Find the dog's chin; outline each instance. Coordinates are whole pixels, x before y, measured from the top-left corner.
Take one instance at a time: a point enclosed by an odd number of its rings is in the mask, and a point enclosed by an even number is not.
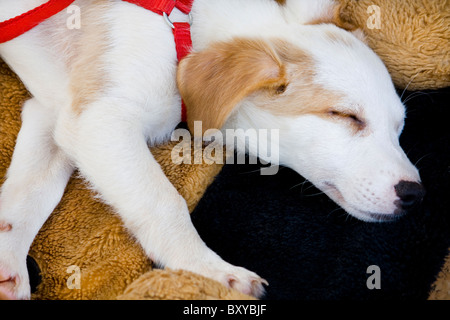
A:
[[[402,215],[403,217],[403,212],[395,211],[392,213],[378,213],[364,210],[359,208],[345,200],[344,196],[342,194],[335,185],[329,182],[324,182],[322,190],[323,192],[349,214],[359,220],[366,222],[390,222],[398,220]]]
[[[355,208],[351,207],[347,209],[343,206],[342,206],[347,213],[360,220],[367,222],[392,222],[398,220],[404,214],[391,213],[387,214],[383,213],[376,213],[367,211],[359,210]]]

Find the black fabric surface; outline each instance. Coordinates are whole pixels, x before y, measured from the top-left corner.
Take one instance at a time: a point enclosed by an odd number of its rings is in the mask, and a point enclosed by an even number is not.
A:
[[[307,181],[289,168],[282,168],[275,176],[262,176],[259,171],[260,165],[226,165],[204,196],[192,216],[194,224],[205,242],[228,262],[248,268],[267,280],[270,284],[266,289],[265,299],[290,299],[309,300],[426,299],[431,285],[440,269],[450,246],[450,137],[449,132],[450,88],[433,91],[405,92],[403,98],[407,106],[407,120],[401,139],[401,144],[410,159],[419,169],[427,193],[422,204],[407,215],[394,222],[376,223],[366,223],[351,217]],[[366,272],[370,265],[379,266],[381,273],[381,289],[369,290],[366,283],[371,274]]]

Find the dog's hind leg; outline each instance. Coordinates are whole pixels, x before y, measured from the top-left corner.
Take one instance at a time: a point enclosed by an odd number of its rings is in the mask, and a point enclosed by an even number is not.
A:
[[[112,206],[121,217],[125,225],[138,240],[149,257],[159,264],[172,269],[186,269],[214,279],[249,294],[257,295],[261,294],[263,280],[254,273],[227,263],[205,245],[192,224],[186,202],[166,177],[158,164],[149,151],[145,132],[146,116],[139,106],[130,101],[115,101],[110,97],[84,107],[82,114],[69,116],[63,128],[67,128],[71,123],[72,128],[65,131],[66,136],[57,138],[60,143],[70,149],[74,160],[81,173],[101,195],[105,202]]]
[[[11,164],[7,173],[7,178],[1,189],[0,198],[0,299],[25,299],[30,297],[30,292],[26,262],[26,257],[33,240],[41,227],[61,199],[66,185],[73,169],[66,156],[54,144],[52,134],[56,116],[52,110],[45,108],[34,98],[27,101],[24,105],[22,113],[22,126],[18,136]]]

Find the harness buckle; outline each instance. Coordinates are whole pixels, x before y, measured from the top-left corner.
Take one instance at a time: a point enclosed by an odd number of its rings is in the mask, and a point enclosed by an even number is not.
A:
[[[163,16],[167,24],[173,29],[175,29],[175,27],[173,23],[170,19],[166,12],[163,12]],[[193,22],[193,18],[191,13],[188,14],[189,21],[189,25],[191,25],[192,27]]]

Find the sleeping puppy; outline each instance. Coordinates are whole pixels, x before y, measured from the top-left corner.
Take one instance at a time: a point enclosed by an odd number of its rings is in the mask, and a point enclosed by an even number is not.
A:
[[[264,280],[252,272],[225,262],[204,244],[191,223],[186,203],[167,179],[148,149],[148,145],[167,141],[180,120],[181,95],[187,107],[189,125],[201,120],[205,132],[211,128],[234,129],[279,129],[279,139],[270,142],[277,144],[279,163],[293,168],[327,194],[350,214],[367,221],[393,220],[422,198],[423,192],[418,173],[399,146],[398,137],[402,131],[405,111],[382,61],[355,35],[326,22],[332,22],[335,5],[331,0],[254,0],[195,0],[191,11],[193,53],[178,65],[172,30],[167,21],[188,21],[188,17],[177,9],[166,19],[135,4],[119,0],[76,0],[73,4],[81,14],[81,28],[67,28],[68,11],[63,10],[22,35],[0,45],[0,55],[20,77],[33,96],[23,106],[21,127],[10,168],[0,194],[0,298],[29,299],[30,293],[26,264],[26,255],[34,237],[60,200],[70,176],[76,168],[104,201],[114,209],[151,259],[160,265],[176,269],[186,269],[219,281],[225,285],[258,297],[263,293]],[[9,19],[43,4],[45,0],[0,1],[0,22]],[[252,148],[255,157],[260,154]]]

